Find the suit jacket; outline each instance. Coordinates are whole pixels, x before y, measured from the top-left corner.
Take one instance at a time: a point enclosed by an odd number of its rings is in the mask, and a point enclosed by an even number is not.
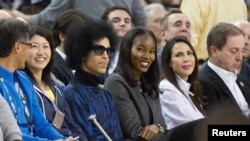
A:
[[[207,98],[206,100],[208,105],[204,106],[205,111],[206,110],[208,115],[211,116],[212,112],[219,108],[223,109],[223,107],[227,105],[231,105],[237,109],[240,110],[240,108],[231,92],[224,82],[219,76],[219,75],[210,68],[207,63],[201,68],[199,75],[203,93]],[[246,100],[249,105],[250,105],[250,84],[248,80],[244,76],[238,75],[236,81]]]
[[[73,76],[73,74],[71,70],[66,66],[66,63],[64,59],[55,51],[55,63],[53,67],[52,72],[56,77],[56,78],[62,82],[66,85],[68,84]]]
[[[247,61],[244,60],[242,64],[240,74],[248,78],[249,82],[250,80],[250,66]]]

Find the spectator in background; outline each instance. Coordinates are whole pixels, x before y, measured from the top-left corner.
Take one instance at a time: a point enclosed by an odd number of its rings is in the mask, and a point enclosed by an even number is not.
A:
[[[114,98],[118,113],[123,134],[125,140],[163,140],[161,141],[167,140],[165,135],[163,133],[165,128],[166,128],[164,120],[161,113],[161,109],[159,99],[158,87],[159,77],[158,67],[156,53],[157,55],[157,44],[156,39],[152,31],[145,28],[139,27],[135,27],[129,30],[122,41],[120,53],[117,67],[114,73],[109,76],[106,80],[104,84],[104,88],[108,90]]]
[[[250,1],[248,0],[246,0],[247,11],[248,15],[248,19],[246,20],[250,21]]]
[[[13,0],[12,9],[13,10],[20,10],[22,13],[27,14],[36,14],[40,12],[44,9],[50,4],[51,0]]]
[[[190,23],[190,22],[185,14],[184,15],[180,9],[172,8],[174,9],[169,10],[169,11],[164,17],[161,22],[161,34],[164,42],[164,46],[158,50],[157,57],[158,57],[158,61],[160,68],[160,73],[162,78],[163,72],[162,74],[161,61],[162,53],[165,45],[167,41],[177,36],[182,36],[186,37],[189,42],[191,40]]]
[[[248,79],[244,76],[238,75],[238,69],[243,59],[242,54],[243,48],[245,47],[245,43],[244,32],[233,24],[227,23],[222,22],[215,25],[210,31],[207,38],[207,49],[209,54],[209,58],[207,62],[201,68],[199,73],[200,79],[202,86],[203,94],[207,97],[206,102],[207,103],[204,107],[209,117],[215,109],[222,107],[229,104],[233,106],[249,119],[250,115],[250,108],[249,110],[250,98],[249,92],[250,90],[250,83]]]
[[[246,76],[249,80],[250,82],[250,64],[248,62],[250,58],[250,23],[247,21],[237,21],[233,23],[235,24],[233,25],[235,25],[243,31],[245,35],[245,45],[243,49],[242,56],[243,54],[243,59],[241,64],[240,65],[238,69],[239,74]]]
[[[164,6],[167,11],[172,8],[180,8],[180,7],[182,0],[161,0],[161,2]]]
[[[0,23],[0,71],[1,77],[0,86],[0,92],[6,100],[10,107],[16,119],[23,136],[23,140],[27,141],[38,140],[36,141],[49,140],[64,140],[65,138],[54,129],[48,122],[43,115],[41,111],[31,83],[26,74],[17,69],[23,69],[25,66],[25,59],[29,50],[31,46],[29,39],[30,29],[29,25],[18,19],[10,18],[11,19],[1,20]],[[67,140],[71,141],[72,137]]]
[[[78,136],[80,141],[85,141],[87,140],[82,131],[80,127],[74,121],[71,114],[70,110],[66,101],[64,98],[63,87],[58,84],[51,79],[50,74],[54,59],[53,41],[51,33],[45,29],[40,27],[32,27],[32,30],[30,38],[30,42],[32,46],[29,50],[27,57],[24,71],[27,73],[31,80],[41,109],[44,115],[49,122],[63,135],[68,137],[71,136],[76,137]]]
[[[103,14],[101,18],[105,21],[113,25],[114,28],[117,35],[121,40],[127,32],[133,25],[132,16],[128,9],[127,9],[123,7],[118,6],[114,6],[114,7],[107,8]]]
[[[38,14],[34,15],[24,15],[21,13],[17,11],[12,11],[11,13],[16,17],[20,17],[24,19],[31,25],[43,26],[49,29],[51,28],[54,21],[57,16],[64,11],[71,8],[73,9],[77,9],[91,18],[96,19],[101,19],[101,17],[104,12],[108,7],[117,6],[122,6],[127,8],[132,14],[132,19],[135,25],[140,25],[144,26],[146,20],[145,13],[141,4],[140,0],[128,0],[124,1],[118,0],[69,0],[51,0],[51,3],[47,6],[48,7]]]
[[[161,48],[163,46],[162,43],[161,29],[160,26],[161,21],[164,17],[166,13],[166,11],[163,5],[159,3],[151,3],[144,7],[144,8],[146,15],[147,18],[146,23],[146,28],[152,31],[154,34],[157,40],[157,49]]]
[[[166,45],[164,48],[162,56],[162,66],[164,78],[159,84],[159,88],[161,92],[160,96],[160,100],[162,111],[163,116],[168,129],[172,129],[185,123],[203,118],[206,114],[202,107],[204,104],[200,85],[198,76],[199,66],[196,54],[190,42],[186,38],[177,36],[172,39],[168,40]]]
[[[244,59],[247,60],[249,60],[250,58],[250,25],[249,21],[237,21],[233,23],[233,24],[239,28],[244,32],[245,36],[245,47],[243,49],[243,53],[242,51],[243,55],[242,53]]]
[[[242,20],[247,20],[247,10],[246,5],[243,0],[190,0],[182,0],[181,5],[181,9],[184,14],[188,17],[192,26],[191,28],[192,38],[191,42],[194,47],[198,57],[199,62],[204,62],[208,57],[208,53],[206,47],[206,39],[209,32],[212,27],[213,26],[219,22],[226,22],[231,23],[235,21]]]
[[[4,19],[13,18],[9,13],[5,11],[0,9],[0,19]]]
[[[54,44],[55,44],[55,54],[54,59],[55,61],[53,66],[52,71],[56,78],[66,85],[68,84],[73,76],[73,70],[70,69],[66,64],[66,57],[64,49],[64,43],[65,39],[67,36],[67,31],[70,26],[79,22],[82,22],[88,19],[88,17],[84,14],[77,10],[73,9],[69,9],[60,14],[55,20],[55,23],[54,23],[52,28]]]
[[[120,125],[117,114],[114,102],[109,92],[105,90],[99,86],[100,82],[99,76],[107,71],[108,66],[110,58],[114,55],[115,49],[116,35],[111,25],[105,21],[99,20],[94,21],[92,20],[88,20],[83,23],[73,25],[69,30],[67,37],[65,41],[65,52],[67,56],[67,62],[71,69],[75,69],[76,71],[72,81],[68,84],[64,90],[65,96],[71,110],[73,118],[76,122],[83,130],[88,140],[105,140],[105,137],[95,124],[88,118],[95,113],[97,120],[108,135],[111,139],[115,141],[119,141],[123,140]]]
[[[166,42],[176,36],[183,36],[187,38],[187,40],[191,41],[191,32],[190,30],[191,24],[188,18],[181,10],[176,8],[171,8],[168,13],[165,15],[161,21],[161,33],[163,37],[163,40]]]
[[[117,64],[120,50],[120,45],[122,40],[124,36],[127,32],[129,30],[130,30],[133,25],[132,18],[132,17],[131,13],[128,11],[129,10],[123,7],[115,6],[113,7],[107,8],[105,12],[103,13],[102,18],[105,21],[111,24],[114,28],[119,40],[117,44],[115,54],[111,61],[108,69],[108,74],[114,73],[113,72]]]

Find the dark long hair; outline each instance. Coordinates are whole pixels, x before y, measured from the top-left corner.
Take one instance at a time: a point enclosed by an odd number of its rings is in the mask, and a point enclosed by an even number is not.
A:
[[[132,72],[132,68],[131,51],[132,45],[133,47],[134,40],[136,37],[141,36],[146,34],[151,36],[153,39],[155,43],[155,47],[157,47],[157,44],[156,39],[152,31],[149,30],[143,27],[134,27],[127,32],[122,41],[120,51],[117,68],[116,68],[115,72],[116,72],[120,73],[131,87],[135,87],[137,84],[137,79],[136,81]],[[155,59],[152,63],[147,72],[143,73],[141,77],[141,84],[142,90],[148,94],[152,97],[158,97],[158,93],[159,75],[159,70],[157,62],[157,51],[155,51]]]
[[[42,74],[42,81],[44,81],[47,85],[51,85],[51,79],[50,74],[52,70],[52,68],[54,61],[54,57],[53,44],[53,40],[51,32],[50,32],[46,29],[41,27],[35,26],[34,25],[31,29],[31,34],[30,38],[31,38],[36,35],[38,35],[44,37],[48,42],[50,46],[51,53],[51,57],[49,62],[45,68],[43,69]],[[24,70],[33,81],[35,81],[35,79],[32,72],[30,70],[27,66],[24,69]]]
[[[193,52],[193,53],[195,60],[195,64],[193,72],[189,76],[187,82],[189,82],[191,84],[190,91],[195,94],[193,95],[195,96],[191,97],[195,105],[196,105],[199,109],[200,105],[204,105],[203,98],[204,98],[202,94],[201,89],[199,78],[199,66],[197,56],[193,47],[191,44],[185,37],[179,36],[180,37],[175,37],[172,39],[168,40],[164,48],[161,60],[162,62],[162,66],[164,77],[170,82],[179,90],[183,93],[183,92],[178,84],[176,75],[171,66],[170,68],[172,54],[172,50],[175,44],[178,43],[182,42],[188,45]]]

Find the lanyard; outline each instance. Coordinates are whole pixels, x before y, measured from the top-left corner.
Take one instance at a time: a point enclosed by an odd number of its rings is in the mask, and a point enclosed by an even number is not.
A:
[[[15,82],[15,87],[17,91],[21,98],[22,102],[22,103],[24,107],[25,114],[28,122],[28,124],[32,123],[32,120],[31,120],[29,111],[27,105],[26,97],[23,93],[22,89],[20,87],[18,82]]]
[[[16,81],[15,83],[15,87],[20,97],[24,108],[25,116],[29,126],[29,129],[31,133],[32,136],[33,134],[33,126],[34,126],[31,119],[30,114],[28,109],[25,95],[24,96],[23,92],[19,86],[19,85]],[[0,76],[0,81],[2,82],[4,90],[5,90],[8,96],[8,97],[10,104],[10,108],[12,112],[13,112],[16,119],[18,122],[18,116],[16,108],[14,104],[14,102],[9,92],[7,87],[6,86],[3,78],[1,77]]]
[[[13,112],[16,119],[18,119],[17,113],[12,97],[10,95],[8,90],[6,86],[3,78],[1,76],[0,80],[2,83],[5,90],[8,95],[8,98],[10,102],[10,107],[12,111]]]
[[[20,97],[24,108],[25,116],[29,126],[29,129],[31,133],[32,136],[33,134],[33,128],[34,126],[31,118],[30,113],[28,109],[26,96],[24,95],[23,91],[20,86],[18,82],[16,80],[14,84],[15,85],[15,89],[16,89]]]

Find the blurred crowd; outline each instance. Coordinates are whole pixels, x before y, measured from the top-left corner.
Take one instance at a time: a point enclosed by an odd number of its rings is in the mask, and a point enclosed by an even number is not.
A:
[[[207,140],[207,126],[214,124],[224,125],[239,124],[249,124],[250,114],[250,9],[250,0],[125,0],[30,0],[0,0],[0,134],[0,141],[135,141],[200,141]]]

